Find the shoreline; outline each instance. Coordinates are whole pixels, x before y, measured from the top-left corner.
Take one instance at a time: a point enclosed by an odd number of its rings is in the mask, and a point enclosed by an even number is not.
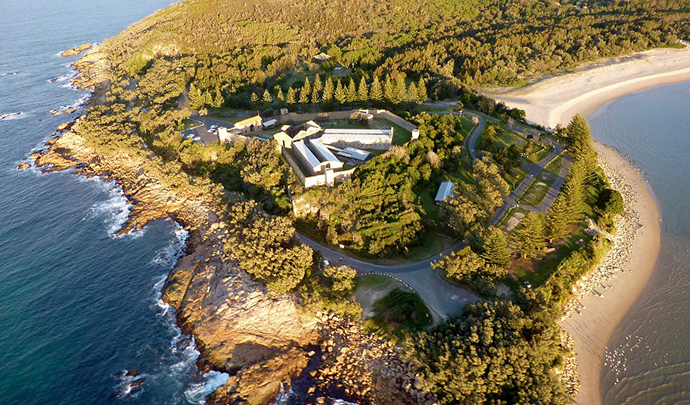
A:
[[[690,81],[690,47],[686,45],[683,49],[655,49],[634,54],[630,56],[568,74],[548,78],[518,89],[488,89],[483,93],[514,108],[519,108],[525,111],[527,120],[548,127],[565,126],[577,112],[586,118],[595,112],[606,103],[622,97],[645,89],[679,82]]]
[[[578,283],[579,288],[568,307],[560,326],[573,338],[578,364],[578,371],[581,387],[572,401],[583,404],[602,404],[600,378],[608,343],[611,337],[640,295],[654,272],[660,248],[660,216],[655,199],[641,172],[612,147],[597,142],[596,146],[601,166],[614,188],[620,191],[626,203],[626,216],[618,220],[616,237],[607,254],[594,272],[585,280]]]

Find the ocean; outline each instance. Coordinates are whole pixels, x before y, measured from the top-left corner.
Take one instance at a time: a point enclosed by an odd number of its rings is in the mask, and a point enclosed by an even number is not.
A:
[[[661,251],[655,271],[644,291],[617,329],[607,347],[607,357],[601,378],[601,389],[605,404],[689,403],[690,398],[690,210],[687,205],[690,200],[690,82],[652,88],[627,96],[604,105],[589,119],[595,139],[615,147],[627,154],[632,162],[643,171],[657,199],[662,219]]]
[[[74,115],[53,116],[48,111],[65,106],[78,106],[89,93],[75,90],[69,85],[73,58],[60,58],[58,52],[86,42],[96,42],[119,33],[132,23],[169,4],[171,0],[34,0],[28,1],[0,0],[0,202],[0,404],[96,404],[119,403],[172,404],[203,403],[204,396],[228,377],[218,373],[200,374],[194,364],[198,355],[193,341],[175,326],[174,311],[159,300],[163,280],[180,253],[186,233],[170,221],[157,221],[141,231],[120,237],[113,236],[130,209],[116,184],[67,173],[42,174],[32,169],[17,171],[16,166],[27,158],[32,149],[40,147],[60,123],[73,119]],[[128,378],[126,371],[136,368],[138,376]],[[141,386],[132,387],[132,380],[144,378]]]

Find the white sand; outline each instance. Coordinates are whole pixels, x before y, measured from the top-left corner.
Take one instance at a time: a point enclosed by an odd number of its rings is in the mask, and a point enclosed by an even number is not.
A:
[[[579,368],[579,376],[582,386],[574,402],[582,404],[598,404],[602,402],[600,387],[600,378],[606,347],[613,333],[645,287],[655,267],[660,247],[660,218],[655,201],[641,173],[616,151],[608,146],[596,144],[601,165],[614,187],[622,193],[627,206],[625,217],[618,222],[616,239],[599,269],[587,280],[576,295],[580,303],[574,302],[568,317],[561,324],[573,338],[578,358]]]
[[[650,87],[677,82],[690,81],[690,46],[683,49],[658,49],[637,53],[633,55],[593,64],[574,73],[548,78],[518,89],[489,89],[483,93],[504,102],[508,105],[525,110],[527,120],[549,127],[554,127],[558,124],[566,125],[573,116],[578,113],[586,117],[590,115],[607,102]]]

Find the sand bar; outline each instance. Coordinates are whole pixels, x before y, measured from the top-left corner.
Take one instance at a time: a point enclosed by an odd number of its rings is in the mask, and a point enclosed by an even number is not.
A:
[[[626,202],[626,216],[618,221],[616,239],[601,265],[581,286],[561,325],[573,338],[578,358],[579,377],[582,385],[574,402],[581,404],[601,404],[600,378],[606,347],[613,333],[645,287],[654,270],[660,247],[660,217],[655,200],[640,172],[613,148],[597,143],[596,147],[600,158],[600,163],[614,188],[621,192]]]
[[[686,81],[690,81],[690,49],[685,42],[686,47],[681,49],[656,49],[592,64],[573,73],[547,78],[517,89],[487,89],[484,93],[511,106],[525,110],[527,120],[549,127],[554,127],[558,124],[566,125],[571,118],[578,113],[586,117],[592,114],[603,104],[626,95],[648,88],[660,85]]]

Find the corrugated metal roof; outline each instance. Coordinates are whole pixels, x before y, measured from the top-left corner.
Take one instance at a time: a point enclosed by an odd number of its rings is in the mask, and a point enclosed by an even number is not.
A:
[[[435,198],[435,201],[442,201],[444,200],[453,194],[454,183],[447,181],[444,182],[442,182]]]
[[[309,142],[315,154],[319,157],[321,161],[334,161],[338,162],[339,161],[335,155],[327,148],[325,146],[320,140],[316,139],[310,139]]]
[[[307,160],[314,170],[320,163],[320,161],[311,151],[304,143],[304,141],[299,141],[292,144],[293,148],[304,158]]]

